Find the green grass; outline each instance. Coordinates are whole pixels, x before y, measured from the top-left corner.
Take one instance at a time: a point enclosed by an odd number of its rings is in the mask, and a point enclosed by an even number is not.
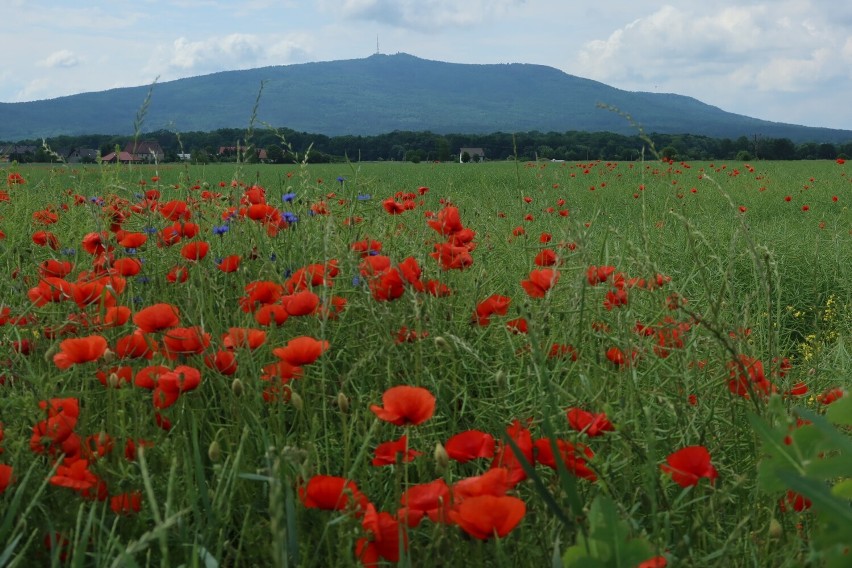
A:
[[[305,508],[297,496],[298,486],[316,473],[350,477],[378,510],[396,514],[404,488],[443,477],[449,483],[487,471],[489,459],[444,467],[432,456],[434,447],[460,431],[476,428],[499,437],[514,419],[531,419],[533,436],[585,441],[568,427],[564,409],[575,406],[607,414],[616,431],[590,440],[597,483],[535,467],[533,477],[511,491],[528,506],[524,520],[505,538],[479,542],[456,527],[426,522],[409,532],[401,563],[415,565],[544,566],[588,534],[620,543],[630,535],[674,565],[798,566],[818,557],[818,523],[814,513],[781,513],[777,494],[761,491],[757,471],[763,447],[748,418],[770,419],[765,399],[733,396],[728,388],[730,363],[739,353],[760,359],[780,393],[803,381],[810,391],[799,403],[821,411],[815,395],[852,382],[852,218],[849,167],[826,162],[707,163],[385,164],[281,166],[42,167],[6,168],[21,173],[28,183],[9,188],[10,202],[0,203],[1,304],[32,322],[4,326],[0,462],[14,467],[15,480],[0,497],[0,566],[56,565],[357,566],[353,550],[365,532],[354,514]],[[256,350],[237,349],[238,372],[229,378],[207,368],[201,355],[127,363],[136,370],[149,364],[192,365],[202,371],[202,384],[163,412],[174,424],[169,433],[156,426],[150,391],[134,387],[104,388],[94,373],[112,366],[102,360],[59,371],[51,360],[63,338],[44,334],[80,312],[72,301],[34,307],[26,292],[38,284],[38,264],[51,257],[75,263],[69,281],[93,264],[80,245],[84,234],[110,230],[106,214],[89,197],[139,202],[139,194],[155,187],[165,200],[197,200],[192,219],[211,248],[208,257],[190,267],[186,284],[168,284],[165,273],[182,264],[178,246],[158,248],[155,234],[135,254],[144,259],[142,277],[130,277],[118,303],[136,310],[163,301],[179,306],[182,326],[199,325],[211,334],[211,352],[230,327],[261,327],[237,305],[248,281],[285,281],[292,270],[336,258],[341,269],[332,287],[315,289],[325,301],[333,294],[349,302],[338,318],[294,317],[268,330],[265,343]],[[47,482],[56,465],[28,447],[33,425],[45,417],[37,402],[59,396],[80,399],[79,436],[111,435],[116,449],[90,466],[113,494],[139,490],[143,503],[140,513],[117,517],[108,505]],[[440,299],[408,290],[395,302],[376,302],[364,284],[353,285],[361,261],[349,244],[370,237],[394,263],[414,255],[427,278],[441,279],[454,293]],[[378,421],[369,409],[387,388],[401,384],[423,386],[436,396],[435,416],[420,426],[406,428],[410,446],[424,453],[409,465],[371,467],[374,447],[402,435],[402,428]],[[291,384],[296,401],[264,403],[263,366],[276,360],[271,351],[299,334],[326,339],[331,348]],[[466,271],[442,271],[429,255],[440,236],[427,225],[424,212],[441,210],[442,199],[457,205],[464,225],[476,231],[474,262]],[[268,202],[300,217],[299,223],[271,238],[255,221],[235,220],[225,235],[212,234],[227,206],[238,206],[243,187],[230,187],[233,180],[265,188]],[[683,490],[659,469],[669,453],[689,445],[707,446],[719,479]],[[585,275],[590,265],[610,265],[631,278],[671,277],[659,290],[632,289],[627,306],[608,311],[602,304],[609,285],[590,286]],[[563,259],[560,280],[544,298],[528,298],[521,286],[540,250],[553,247]],[[653,339],[635,333],[636,323],[655,324],[667,316],[693,325],[666,359],[655,355]],[[477,303],[494,293],[512,298],[508,314],[483,327],[470,324]],[[382,199],[429,186],[416,209],[392,217],[382,209]],[[143,210],[123,222],[129,232],[171,224],[155,211]],[[641,354],[634,365],[617,369],[604,354],[612,346]],[[38,229],[52,230],[61,240],[57,251],[34,245],[30,236]],[[123,452],[126,439],[152,441],[143,458],[128,462]],[[110,345],[133,330],[133,321],[117,329],[79,329],[78,335],[103,333]],[[594,513],[624,523],[624,531],[598,529],[587,516],[594,501]],[[241,269],[233,274],[216,270],[214,258],[241,254]],[[31,214],[50,206],[60,215],[56,225],[36,226]],[[418,342],[397,344],[394,340],[401,326],[430,334]],[[551,343],[574,345],[578,359],[547,357]],[[521,315],[530,322],[528,335],[511,334],[504,323]],[[42,541],[56,532],[70,544],[48,551]],[[781,357],[793,364],[784,377],[770,375]],[[325,201],[330,215],[310,215],[317,201]],[[680,310],[667,309],[672,296],[687,300]],[[32,342],[27,355],[13,348],[20,339]],[[203,201],[202,191],[219,192],[223,197]],[[786,412],[797,402],[786,396],[780,406]],[[293,192],[297,199],[284,204],[280,196]]]

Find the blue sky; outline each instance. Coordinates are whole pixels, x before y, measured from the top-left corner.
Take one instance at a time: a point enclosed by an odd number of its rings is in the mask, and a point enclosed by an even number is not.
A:
[[[624,89],[686,94],[728,111],[764,119],[813,126],[852,129],[852,3],[823,0],[724,1],[682,1],[670,4],[641,0],[570,2],[554,0],[248,0],[229,2],[213,0],[138,0],[134,1],[2,0],[5,57],[0,72],[0,102],[28,101],[117,87],[143,85],[223,70],[364,57],[376,52],[376,36],[382,53],[406,52],[422,58],[463,63],[537,63]]]

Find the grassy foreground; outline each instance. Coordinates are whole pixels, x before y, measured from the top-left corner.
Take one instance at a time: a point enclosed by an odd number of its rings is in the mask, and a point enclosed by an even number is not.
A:
[[[850,165],[838,162],[367,164],[313,166],[11,167],[0,172],[7,185],[0,197],[0,330],[0,566],[61,565],[86,566],[351,566],[360,564],[531,566],[845,566],[852,543],[850,407],[852,372],[852,183]]]

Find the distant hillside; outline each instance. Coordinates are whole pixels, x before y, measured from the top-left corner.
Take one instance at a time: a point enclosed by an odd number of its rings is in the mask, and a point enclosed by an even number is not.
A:
[[[686,133],[724,138],[758,135],[802,141],[842,143],[852,140],[852,131],[806,127],[760,120],[723,111],[692,98],[678,95],[622,91],[598,82],[570,75],[551,67],[527,64],[459,64],[431,61],[405,54],[372,56],[362,59],[312,63],[223,72],[156,84],[144,122],[144,130],[206,131],[247,126],[261,82],[265,82],[257,118],[267,124],[329,135],[354,134],[370,135],[397,130],[430,131],[438,133],[474,133],[528,131],[606,131],[633,135],[636,131],[619,115],[596,107],[603,102],[631,115],[649,133]],[[134,120],[150,87],[131,87],[25,103],[0,103],[0,140],[12,141],[62,135],[132,133]]]

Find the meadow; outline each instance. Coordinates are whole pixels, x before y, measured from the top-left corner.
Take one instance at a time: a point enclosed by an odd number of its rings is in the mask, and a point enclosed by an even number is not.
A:
[[[0,166],[0,311],[0,566],[520,566],[846,566],[852,544],[852,396],[852,165],[839,160],[798,162],[379,163],[311,165]]]

